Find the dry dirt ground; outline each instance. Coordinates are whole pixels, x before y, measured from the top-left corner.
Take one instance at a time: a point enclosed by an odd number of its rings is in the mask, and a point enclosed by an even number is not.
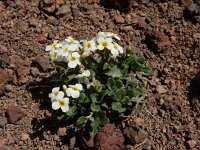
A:
[[[147,57],[147,65],[152,68],[152,72],[150,76],[145,76],[144,81],[146,85],[146,103],[141,112],[133,112],[122,125],[121,129],[126,139],[124,144],[126,149],[183,150],[189,149],[196,150],[200,149],[200,4],[199,0],[159,0],[140,0],[136,1],[132,0],[126,1],[114,0],[110,3],[111,0],[104,1],[94,0],[21,0],[0,0],[0,101],[0,150],[46,150],[83,149],[81,143],[69,127],[57,124],[51,116],[52,111],[49,106],[47,94],[50,86],[47,81],[53,72],[53,65],[50,63],[48,55],[44,50],[46,45],[52,42],[53,39],[63,39],[67,36],[72,36],[78,39],[90,39],[100,31],[108,31],[116,33],[120,36],[122,40],[120,44],[125,47],[130,47],[139,54]]]

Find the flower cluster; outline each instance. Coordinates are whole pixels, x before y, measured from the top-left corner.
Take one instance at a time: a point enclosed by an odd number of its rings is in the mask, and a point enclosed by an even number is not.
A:
[[[122,55],[123,51],[124,51],[122,47],[115,42],[114,43],[114,39],[119,40],[121,39],[116,35],[116,34],[108,32],[99,32],[97,37],[96,37],[89,41],[85,40],[78,41],[69,36],[62,42],[54,41],[50,46],[49,44],[46,48],[46,51],[49,51],[50,55],[52,61],[56,61],[61,62],[59,61],[67,62],[69,68],[74,68],[79,65],[81,65],[81,56],[87,56],[95,54],[95,52],[99,50],[100,51],[107,49],[109,50],[114,57],[118,56],[121,52]]]
[[[120,40],[120,39],[116,34],[109,32],[99,32],[97,36],[91,40],[87,41],[88,40],[84,40],[78,41],[69,36],[63,42],[55,41],[50,45],[47,46],[45,50],[49,52],[51,60],[54,62],[66,62],[69,68],[75,68],[78,66],[82,66],[82,68],[86,68],[81,64],[82,59],[83,59],[88,56],[95,56],[96,51],[109,50],[112,57],[115,57],[124,52],[123,48],[114,41],[115,40]],[[65,85],[61,86],[63,90],[61,92],[60,87],[56,87],[52,89],[52,93],[49,94],[49,98],[51,99],[52,103],[52,109],[57,110],[61,108],[62,111],[65,112],[69,111],[69,98],[76,99],[80,96],[80,92],[84,90],[82,84],[86,84],[88,88],[90,85],[94,85],[93,83],[89,81],[90,74],[91,76],[90,70],[86,70],[80,69],[80,74],[77,74],[76,78],[78,82],[74,85],[68,85],[68,87]]]
[[[145,58],[137,56],[133,51],[129,50],[126,51],[116,42],[121,39],[115,34],[110,32],[99,32],[96,37],[90,40],[84,40],[78,41],[68,36],[63,42],[55,41],[46,47],[46,51],[48,51],[51,59],[57,66],[57,75],[51,80],[55,86],[49,96],[54,110],[59,110],[55,114],[59,120],[64,121],[71,118],[74,122],[76,127],[84,130],[81,131],[87,132],[89,131],[92,135],[96,134],[100,128],[104,126],[112,120],[112,122],[119,121],[124,115],[132,111],[133,107],[139,110],[144,103],[144,98],[145,94],[142,87],[143,83],[140,78],[139,78],[133,74],[139,72],[149,74],[151,70],[145,64]]]

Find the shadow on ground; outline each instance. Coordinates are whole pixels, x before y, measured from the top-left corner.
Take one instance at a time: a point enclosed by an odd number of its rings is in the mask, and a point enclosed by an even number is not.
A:
[[[192,80],[191,80],[189,88],[189,96],[188,94],[189,98],[191,107],[191,109],[195,111],[199,111],[200,105],[199,101],[200,103],[200,71],[199,74],[198,72]]]
[[[42,110],[47,110],[50,114],[41,119],[37,118],[38,117],[33,118],[32,123],[31,121],[33,133],[29,134],[31,139],[39,138],[39,140],[45,140],[45,133],[49,131],[51,135],[56,135],[58,131],[59,128],[66,127],[67,129],[66,134],[62,135],[64,136],[59,136],[60,138],[61,145],[65,144],[69,146],[69,149],[71,146],[71,142],[69,141],[75,137],[76,139],[75,143],[74,143],[76,148],[77,147],[82,150],[84,150],[85,145],[81,142],[80,134],[77,132],[75,132],[75,129],[73,125],[74,120],[70,120],[69,118],[67,122],[64,118],[59,118],[56,116],[60,116],[60,117],[64,116],[62,112],[60,111],[53,111],[52,109],[50,100],[48,95],[51,91],[53,87],[56,87],[58,82],[56,82],[52,81],[53,77],[51,77],[38,82],[32,83],[27,86],[27,90],[32,94],[32,99],[39,103],[39,109]],[[88,147],[87,150],[89,150]]]

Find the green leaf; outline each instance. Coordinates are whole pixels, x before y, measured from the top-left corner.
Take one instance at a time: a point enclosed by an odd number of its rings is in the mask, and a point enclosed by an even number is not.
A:
[[[100,92],[102,88],[102,85],[100,81],[96,79],[94,79],[93,82],[97,91]]]
[[[109,119],[106,115],[106,111],[100,111],[96,114],[100,119],[100,126],[104,126],[109,123]]]
[[[80,127],[85,123],[86,117],[85,116],[81,116],[81,118],[80,116],[76,122],[76,124],[79,128]]]
[[[97,131],[98,133],[98,128],[100,124],[100,120],[99,117],[95,117],[93,122],[90,124],[92,128],[92,134],[95,135],[96,135]]]
[[[66,112],[67,116],[72,117],[76,115],[76,112],[75,112],[77,108],[76,106],[71,106],[73,107],[69,107],[69,111]]]
[[[90,97],[93,103],[97,102],[98,93],[97,95],[97,93],[94,93],[90,94]]]
[[[126,109],[124,108],[122,108],[122,104],[119,102],[113,102],[112,105],[112,109],[119,112],[120,113],[124,112]]]
[[[127,96],[126,96],[120,100],[121,104],[125,105],[129,105],[131,101],[129,97]]]
[[[109,96],[115,95],[113,94],[115,93],[111,90],[106,90],[106,91],[108,95]]]
[[[116,90],[116,92],[114,94],[115,99],[118,101],[124,98],[124,97],[126,93],[125,89],[120,89]]]
[[[130,98],[132,98],[134,95],[135,94],[134,89],[129,89],[126,91],[126,95]]]
[[[78,99],[80,103],[85,103],[86,95],[84,93],[80,93],[79,99]]]
[[[97,112],[101,110],[100,106],[93,103],[91,105],[91,109],[93,112]]]
[[[115,80],[113,78],[109,78],[107,81],[107,85],[109,90],[114,90],[116,88],[115,85]]]
[[[120,69],[118,69],[116,65],[112,67],[108,73],[105,73],[109,76],[110,76],[114,78],[121,78],[122,77],[122,73],[121,73]]]
[[[123,87],[123,82],[121,80],[117,80],[116,79],[115,84],[118,90],[119,89]]]

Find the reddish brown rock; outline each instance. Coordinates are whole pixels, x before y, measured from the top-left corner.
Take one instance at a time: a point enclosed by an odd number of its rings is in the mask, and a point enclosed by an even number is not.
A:
[[[18,121],[24,116],[24,112],[22,110],[19,106],[10,106],[6,111],[6,116],[8,120],[9,123],[13,123],[14,124]]]
[[[119,15],[115,16],[114,19],[115,23],[121,24],[125,23],[125,21],[123,17]]]
[[[39,34],[41,35],[38,35],[37,39],[39,43],[43,44],[47,42],[47,37],[43,36],[45,35]]]
[[[6,83],[12,80],[12,77],[7,70],[3,69],[0,68],[0,96],[4,93],[5,89],[5,87]]]
[[[94,3],[99,4],[100,2],[100,0],[88,0],[88,3]]]
[[[140,128],[136,126],[136,127],[129,126],[125,128],[123,132],[124,132],[124,134],[127,138],[128,139],[134,144],[137,144],[142,142],[146,139],[148,138],[148,133]]]
[[[143,20],[139,20],[138,22],[138,26],[139,28],[148,29],[148,24]]]
[[[116,125],[112,124],[109,124],[102,128],[102,129],[95,137],[94,141],[94,145],[97,150],[124,150],[124,139],[123,135],[119,129],[114,126]]]

